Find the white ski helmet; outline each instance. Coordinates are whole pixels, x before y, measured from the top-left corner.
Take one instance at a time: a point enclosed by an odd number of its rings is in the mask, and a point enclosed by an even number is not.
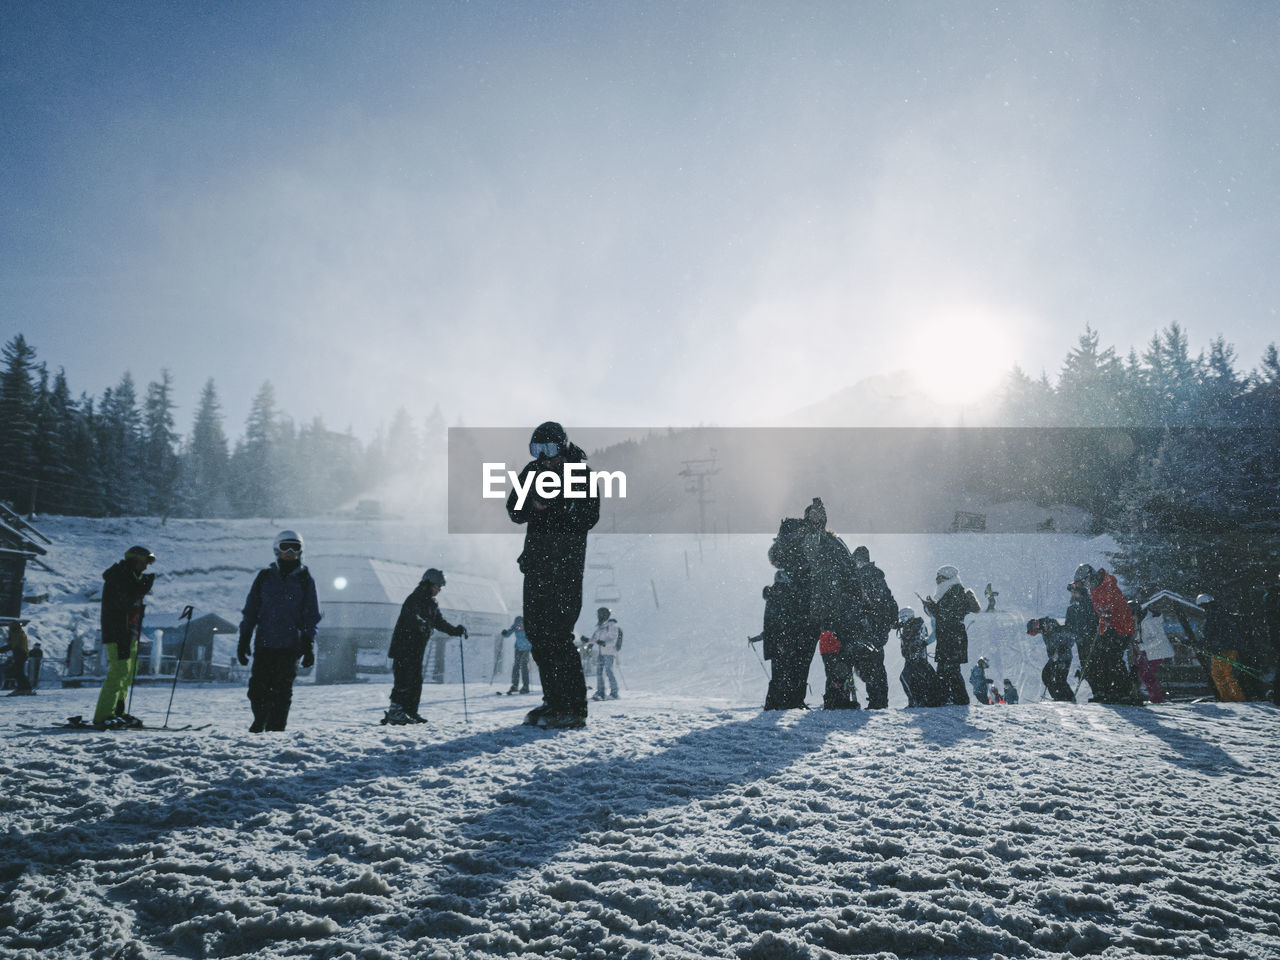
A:
[[[1202,607],[1215,601],[1211,594],[1201,593],[1196,597],[1195,604],[1200,607]]]
[[[903,607],[898,612],[897,618],[899,623],[904,623],[912,619],[916,616],[914,609],[910,607]]]
[[[281,554],[282,550],[284,544],[292,544],[296,543],[298,556],[302,555],[303,541],[300,535],[294,531],[286,529],[279,532],[276,536],[273,543],[273,551],[278,558]]]

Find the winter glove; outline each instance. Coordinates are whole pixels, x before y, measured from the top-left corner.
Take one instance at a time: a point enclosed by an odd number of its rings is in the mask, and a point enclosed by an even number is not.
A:
[[[248,666],[250,657],[250,641],[246,638],[242,638],[239,643],[237,655],[239,663],[243,666]]]
[[[155,573],[148,573],[143,575],[139,578],[144,589],[144,593],[150,591],[154,583],[155,577]]]
[[[313,648],[309,647],[304,650],[301,659],[301,667],[307,669],[313,666],[315,662],[315,657]]]
[[[463,625],[461,632],[461,638],[465,639],[469,638],[469,634],[467,628]]]

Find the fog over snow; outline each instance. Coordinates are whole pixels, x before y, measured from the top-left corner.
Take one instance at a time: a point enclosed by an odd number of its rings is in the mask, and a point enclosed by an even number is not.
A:
[[[978,591],[990,579],[1001,592],[997,613],[971,616],[971,657],[989,656],[992,676],[1016,678],[1025,702],[1011,706],[902,710],[895,642],[888,649],[894,703],[888,711],[762,713],[765,673],[744,639],[760,629],[768,537],[679,538],[591,537],[588,563],[609,562],[621,600],[612,604],[626,632],[621,700],[592,705],[587,729],[554,733],[518,725],[537,695],[502,697],[506,676],[490,682],[484,638],[470,640],[466,694],[458,676],[424,689],[424,727],[379,727],[390,687],[384,680],[330,687],[299,683],[287,732],[252,737],[243,685],[179,685],[172,724],[209,723],[203,731],[57,733],[44,725],[91,708],[97,689],[41,689],[36,697],[0,700],[0,954],[18,958],[322,957],[327,958],[503,958],[531,955],[584,958],[1058,957],[1063,955],[1264,958],[1280,952],[1280,823],[1275,806],[1277,716],[1273,705],[1199,703],[1136,708],[1041,702],[1037,679],[1044,648],[1020,628],[1032,613],[1061,614],[1075,562],[1104,562],[1110,540],[1046,534],[867,538],[901,603],[947,561]],[[269,522],[42,519],[56,573],[31,575],[49,601],[28,607],[36,634],[55,655],[88,611],[100,572],[130,542],[148,543],[159,556],[151,612],[177,612],[184,603],[234,619],[255,568],[269,560]],[[407,524],[295,519],[318,579],[340,555],[378,556],[495,578],[514,608],[516,537],[447,537]],[[166,715],[168,686],[139,686],[132,711],[157,726]],[[585,607],[595,607],[590,569]]]

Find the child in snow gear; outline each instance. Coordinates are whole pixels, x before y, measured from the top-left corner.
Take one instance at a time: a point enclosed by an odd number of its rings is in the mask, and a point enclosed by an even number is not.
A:
[[[852,553],[852,642],[847,651],[853,669],[865,684],[869,709],[883,709],[888,707],[888,681],[884,661],[884,650],[890,631],[896,627],[898,615],[897,603],[887,585],[884,574],[870,558],[869,548],[859,545]]]
[[[504,638],[514,634],[514,642],[513,663],[510,688],[506,693],[511,694],[519,693],[524,694],[529,693],[529,666],[531,645],[525,632],[523,617],[518,615],[514,619],[512,625],[500,633]]]
[[[895,628],[899,633],[904,666],[899,679],[908,700],[908,707],[934,707],[942,704],[942,692],[936,672],[928,663],[927,649],[931,639],[923,619],[917,616],[912,608],[906,607],[899,611]]]
[[[1017,704],[1019,701],[1019,696],[1017,690],[1009,679],[1003,679],[1003,699],[1006,704]]]
[[[585,727],[587,712],[586,683],[581,659],[575,645],[575,625],[581,610],[587,535],[599,520],[600,500],[593,490],[580,499],[561,496],[544,498],[530,485],[527,498],[519,508],[516,489],[511,491],[505,506],[512,522],[526,526],[525,546],[517,561],[523,576],[523,614],[531,651],[542,680],[544,703],[526,716],[525,724],[556,728]],[[566,463],[586,463],[586,454],[569,440],[561,424],[548,420],[533,431],[530,442],[531,461],[521,470],[518,480],[521,489],[534,481],[533,475],[550,472],[559,477]]]
[[[607,607],[600,607],[597,612],[598,624],[589,641],[596,649],[596,687],[592,699],[599,701],[606,699],[605,690],[605,681],[607,676],[609,686],[608,699],[619,699],[617,679],[614,674],[614,662],[620,651],[623,638],[623,632]]]
[[[936,575],[936,587],[934,595],[923,600],[924,609],[935,621],[935,656],[937,671],[944,695],[944,702],[956,705],[966,705],[970,702],[960,670],[961,665],[967,662],[967,632],[964,622],[964,617],[982,610],[974,592],[964,587],[960,580],[958,570],[954,565],[947,564],[939,568]]]
[[[448,623],[440,613],[436,597],[446,582],[443,572],[436,568],[429,568],[423,575],[420,582],[404,601],[394,629],[388,655],[393,665],[393,687],[390,697],[391,705],[380,723],[395,725],[427,722],[418,713],[422,687],[423,659],[433,628],[454,636],[467,637],[466,627]]]
[[[974,697],[979,703],[988,704],[992,703],[991,692],[994,682],[985,674],[989,663],[986,657],[981,657],[970,672],[970,683],[973,691]]]
[[[802,709],[806,707],[804,698],[808,672],[812,661],[815,642],[808,629],[807,597],[788,571],[780,569],[775,572],[774,583],[763,588],[762,594],[765,601],[764,621],[762,634],[764,659],[771,661],[772,669],[764,706],[765,710]]]
[[[103,572],[104,585],[101,603],[101,631],[108,658],[108,668],[94,712],[93,723],[97,726],[141,726],[141,721],[125,712],[129,691],[136,673],[138,646],[145,609],[143,598],[152,590],[155,574],[144,572],[155,560],[154,554],[145,547],[136,544],[127,550],[123,559]]]
[[[1043,636],[1047,659],[1041,675],[1042,681],[1051,698],[1056,701],[1074,701],[1074,695],[1067,680],[1072,660],[1072,645],[1074,638],[1070,631],[1052,617],[1044,617],[1027,621],[1026,633],[1031,636]]]
[[[1206,617],[1203,633],[1204,646],[1213,654],[1209,670],[1219,700],[1225,702],[1243,702],[1246,698],[1233,671],[1233,663],[1239,663],[1240,651],[1244,645],[1244,638],[1236,619],[1229,613],[1209,594],[1203,593],[1196,598],[1196,605],[1205,611]]]
[[[246,600],[239,629],[238,659],[241,665],[248,665],[252,651],[253,664],[247,691],[253,714],[250,732],[283,731],[286,727],[299,660],[304,669],[314,665],[315,634],[321,618],[314,580],[302,562],[303,541],[295,531],[283,530],[276,537],[272,548],[277,560],[256,575]]]

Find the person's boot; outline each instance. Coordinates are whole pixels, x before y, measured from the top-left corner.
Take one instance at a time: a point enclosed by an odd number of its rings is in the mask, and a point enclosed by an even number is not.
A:
[[[541,720],[551,712],[549,705],[544,701],[543,703],[528,712],[522,725],[535,726],[539,725]]]

